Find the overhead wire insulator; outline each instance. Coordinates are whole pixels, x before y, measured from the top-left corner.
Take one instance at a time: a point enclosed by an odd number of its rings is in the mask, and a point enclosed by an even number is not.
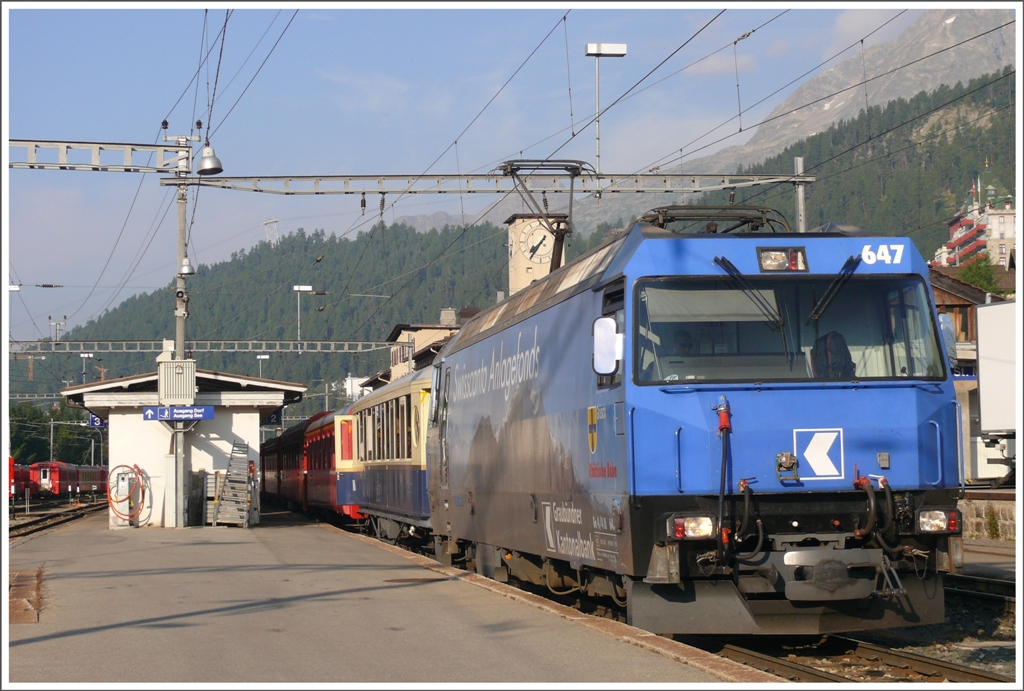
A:
[[[543,205],[545,213],[547,213],[549,209],[549,206],[548,201],[546,197],[546,191],[545,191],[543,192],[542,193],[542,197]]]
[[[365,214],[366,205],[366,201],[365,192],[363,192],[360,201],[361,215]]]
[[[384,212],[385,206],[385,197],[386,193],[385,192],[381,192],[380,205],[380,213],[382,217]]]

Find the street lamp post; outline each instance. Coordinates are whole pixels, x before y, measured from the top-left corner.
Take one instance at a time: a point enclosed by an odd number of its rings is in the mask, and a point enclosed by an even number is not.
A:
[[[259,364],[259,377],[262,378],[262,361],[267,360],[271,357],[267,354],[263,354],[261,355],[257,355],[256,358]]]
[[[600,73],[599,66],[601,57],[625,57],[627,50],[626,44],[618,43],[587,43],[585,56],[595,57],[596,99],[595,138],[596,147],[595,158],[595,173],[600,176],[600,95],[599,87]],[[595,195],[600,199],[600,191]]]
[[[297,294],[297,341],[301,342],[301,313],[300,300],[302,292],[311,292],[314,288],[310,285],[294,285],[293,289]],[[300,345],[300,354],[301,352],[301,343]]]
[[[176,143],[181,152],[175,172],[179,180],[177,187],[177,208],[178,224],[177,247],[177,268],[175,292],[175,310],[176,326],[174,359],[185,360],[185,340],[189,298],[187,292],[186,279],[195,273],[195,269],[190,262],[187,253],[186,221],[187,217],[187,186],[186,179],[192,171],[193,155],[190,142],[203,140],[198,136],[166,136],[168,124],[165,119],[161,124],[165,133],[163,141]],[[185,499],[188,495],[190,478],[185,470],[184,449],[185,423],[177,420],[174,424],[175,452],[175,527],[185,527]],[[195,171],[198,176],[216,175],[224,171],[207,138]],[[201,123],[197,121],[197,127],[201,127]]]
[[[86,366],[86,362],[88,358],[93,358],[95,354],[91,353],[80,353],[81,362],[82,362],[81,384],[85,383]]]

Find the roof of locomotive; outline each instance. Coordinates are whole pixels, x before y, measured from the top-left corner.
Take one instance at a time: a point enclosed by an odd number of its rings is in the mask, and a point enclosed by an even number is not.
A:
[[[729,242],[734,239],[758,239],[767,243],[828,238],[856,239],[868,236],[887,237],[855,226],[827,223],[806,233],[793,233],[780,213],[767,207],[689,207],[673,206],[654,209],[634,223],[630,229],[612,236],[590,251],[487,310],[481,312],[466,323],[441,352],[442,357],[454,353],[587,289],[596,289],[618,276],[623,275],[644,242],[650,240],[700,240]],[[849,250],[844,242],[843,247],[836,247],[835,255],[843,254],[839,264],[846,260]],[[917,252],[908,240],[908,248]]]
[[[445,354],[458,351],[482,338],[484,334],[493,332],[530,316],[591,286],[607,273],[610,265],[617,262],[631,233],[617,233],[596,247],[494,306],[477,314],[456,333],[440,353]]]

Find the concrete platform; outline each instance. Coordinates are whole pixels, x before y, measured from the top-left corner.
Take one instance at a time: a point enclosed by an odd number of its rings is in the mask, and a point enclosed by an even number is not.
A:
[[[262,524],[253,529],[225,528],[108,530],[105,516],[90,517],[42,533],[9,541],[9,571],[37,575],[42,568],[38,623],[9,625],[9,683],[200,683],[247,682],[416,683],[637,683],[782,682],[778,678],[616,622],[593,618],[471,574],[441,567],[429,560],[288,513],[264,514]]]

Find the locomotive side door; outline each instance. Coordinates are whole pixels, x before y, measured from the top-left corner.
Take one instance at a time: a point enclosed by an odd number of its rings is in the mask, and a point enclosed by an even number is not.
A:
[[[442,489],[449,489],[449,449],[447,429],[448,425],[448,401],[450,377],[450,368],[445,368],[442,388],[440,397],[438,417],[438,427],[440,455],[439,469],[440,477],[440,485]]]
[[[628,465],[625,433],[626,429],[625,384],[628,354],[624,351],[615,371],[610,374],[594,374],[596,391],[592,398],[594,405],[588,409],[587,427],[590,456],[590,501],[593,513],[594,535],[595,543],[600,544],[599,558],[608,562],[604,565],[611,570],[623,569],[629,561],[630,543],[623,535],[628,535]],[[614,318],[616,336],[621,339],[626,332],[625,307],[625,280],[621,279],[604,288],[601,300],[601,318]]]

